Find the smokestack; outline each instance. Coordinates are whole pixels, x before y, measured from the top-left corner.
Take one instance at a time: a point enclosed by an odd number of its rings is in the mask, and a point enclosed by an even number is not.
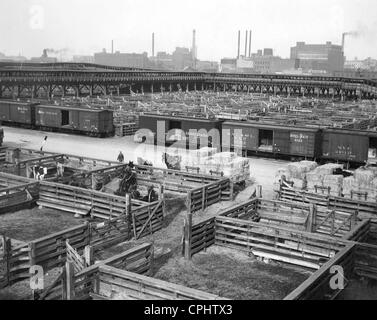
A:
[[[196,58],[196,33],[195,28],[192,32],[192,58],[195,62]]]
[[[251,40],[252,32],[250,29],[249,34],[249,57],[251,57]]]
[[[156,34],[152,33],[152,57],[156,56],[155,55],[154,50],[155,52],[155,35]]]
[[[238,60],[240,56],[240,39],[241,33],[242,32],[238,31],[238,51],[237,56]]]
[[[244,55],[246,59],[247,56],[247,46],[248,36],[248,32],[246,29],[245,44],[245,54]]]
[[[343,33],[342,36],[342,50],[344,54],[345,39],[345,37],[347,33]]]
[[[111,48],[111,52],[113,55],[114,51],[114,40],[112,40]]]

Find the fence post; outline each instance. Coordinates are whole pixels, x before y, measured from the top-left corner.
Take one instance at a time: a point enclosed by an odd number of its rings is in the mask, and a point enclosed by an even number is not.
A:
[[[206,210],[205,209],[206,192],[206,187],[204,186],[202,189],[202,204],[201,208],[202,206],[202,211]]]
[[[5,287],[9,285],[10,272],[10,268],[11,248],[11,239],[7,239],[5,236],[1,236],[1,240],[3,251],[3,258],[5,261],[5,268],[4,273],[5,277],[5,281],[3,285]]]
[[[67,260],[65,267],[66,275],[66,292],[67,300],[73,300],[75,295],[74,288],[74,267],[72,262],[68,262]]]
[[[87,245],[86,247],[85,245],[84,252],[84,259],[87,266],[90,266],[92,264],[93,258],[93,247],[89,245]]]
[[[234,199],[234,182],[230,180],[230,201],[233,201]]]
[[[311,204],[309,208],[308,221],[307,219],[306,231],[311,233],[312,231],[313,233],[313,224],[315,211],[315,207],[314,204]]]
[[[160,200],[162,204],[162,208],[163,218],[165,215],[165,200],[164,189],[164,185],[161,184],[159,188],[159,189],[158,193],[159,191],[158,197],[159,195],[159,202]]]
[[[129,193],[126,193],[125,197],[126,199],[126,216],[128,228],[128,235],[129,239],[131,237],[132,229],[132,213],[131,198]],[[136,230],[135,225],[134,225],[133,229],[135,237],[136,239]]]
[[[187,260],[191,260],[191,248],[192,228],[192,213],[188,211],[185,217],[185,233],[184,237],[185,255],[185,259]]]
[[[30,266],[36,265],[35,264],[35,244],[34,242],[30,242],[28,246],[29,248],[29,252]]]
[[[262,185],[257,185],[257,198],[262,198]]]

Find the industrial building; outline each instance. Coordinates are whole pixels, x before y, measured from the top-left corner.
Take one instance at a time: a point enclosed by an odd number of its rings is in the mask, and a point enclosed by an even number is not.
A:
[[[141,54],[133,53],[122,53],[118,51],[114,53],[107,53],[105,48],[101,53],[94,53],[94,62],[97,64],[112,66],[121,67],[150,68],[151,64],[148,58],[148,54],[145,52]]]
[[[335,45],[328,41],[326,44],[307,44],[304,42],[297,42],[296,46],[291,48],[291,53],[290,58],[295,61],[295,68],[302,68],[304,72],[310,70],[314,73],[330,73],[344,69],[344,56],[343,47],[340,45]]]

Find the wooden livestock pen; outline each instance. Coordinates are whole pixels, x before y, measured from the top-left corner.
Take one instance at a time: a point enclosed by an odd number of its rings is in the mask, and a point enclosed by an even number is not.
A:
[[[112,299],[135,300],[155,299],[162,300],[174,300],[178,299],[193,300],[209,300],[226,299],[215,295],[152,278],[151,276],[153,265],[154,255],[153,246],[149,243],[145,243],[119,254],[102,261],[93,264],[87,267],[76,269],[74,262],[68,260],[56,280],[48,288],[37,295],[37,299],[42,300],[50,300],[54,299],[69,300],[108,300]]]
[[[45,181],[63,184],[68,184],[73,180],[81,186],[89,189],[93,189],[97,181],[109,181],[114,178],[119,176],[128,164],[120,164],[115,162],[69,155],[41,152],[22,148],[21,153],[26,155],[24,160],[17,160],[13,166],[11,173],[30,178],[34,177],[32,173],[32,168],[38,166],[47,168],[48,173],[45,177]],[[137,177],[138,185],[143,186],[152,186],[158,189],[159,195],[159,199],[162,199],[163,192],[169,192],[183,194],[187,195],[187,206],[192,213],[198,211],[204,210],[212,204],[225,200],[232,200],[234,191],[233,182],[228,178],[192,173],[181,171],[138,165],[134,165],[133,171]],[[68,170],[72,173],[65,177],[58,177],[57,170],[58,162],[63,168],[63,170]],[[81,208],[85,211],[87,209],[85,206]],[[83,212],[79,207],[78,211]]]
[[[377,280],[377,246],[375,246],[350,242],[330,260],[325,264],[316,272],[297,288],[287,296],[286,295],[285,300],[318,300],[327,299],[325,300],[335,299],[342,295],[344,290],[351,280],[355,278],[360,280],[360,277],[368,279],[373,281]],[[341,287],[331,286],[331,280],[336,273],[332,270],[341,270],[339,275],[341,283]]]
[[[250,222],[248,220],[258,221],[258,223],[252,222],[252,224],[244,227],[252,229],[258,226],[271,228],[278,227],[321,235],[326,235],[342,239],[359,241],[364,239],[368,236],[371,225],[370,220],[366,219],[364,220],[358,219],[356,215],[350,213],[324,209],[311,204],[300,203],[284,201],[268,200],[260,198],[255,198],[240,204],[232,207],[222,212],[217,216],[191,226],[192,220],[190,213],[186,216],[185,231],[185,255],[188,259],[194,254],[211,245],[216,243],[216,237],[215,230],[219,232],[217,228],[224,224],[221,219],[230,218],[239,219],[241,224]],[[239,227],[243,230],[241,226],[235,226],[235,230]],[[221,238],[220,232],[217,239]]]
[[[311,203],[315,204],[319,207],[326,208],[330,210],[338,210],[344,212],[349,212],[357,214],[358,217],[363,218],[370,218],[373,220],[377,221],[377,202],[372,202],[355,199],[350,199],[348,198],[322,194],[299,190],[293,188],[286,183],[282,182],[280,186],[279,190],[275,190],[278,195],[278,199],[303,203]]]
[[[334,268],[341,268],[345,279],[352,278],[357,282],[362,277],[369,279],[377,279],[377,246],[354,241],[370,241],[374,242],[377,237],[377,225],[368,219],[362,220],[358,219],[352,227],[334,215],[332,210],[330,216],[323,216],[324,210],[320,212],[315,206],[304,203],[276,201],[268,201],[256,198],[223,211],[220,215],[205,220],[190,227],[186,224],[184,232],[184,242],[183,251],[187,259],[191,259],[192,256],[213,246],[229,248],[258,257],[295,265],[299,267],[314,270],[313,274],[296,289],[289,294],[285,299],[335,299],[344,294],[342,290],[330,287],[330,280],[334,275]],[[340,226],[346,230],[338,234],[324,232],[316,227],[320,219],[319,227],[330,217]],[[253,222],[254,218],[259,218],[259,222]],[[345,280],[345,287],[349,283]]]
[[[133,171],[136,173],[138,185],[153,186],[157,186],[165,192],[171,192],[187,195],[187,208],[192,212],[203,210],[212,204],[225,200],[231,200],[233,197],[233,183],[227,178],[218,177],[185,172],[174,170],[158,168],[147,166],[135,165]],[[86,176],[92,180],[97,176],[103,177],[108,176],[108,180],[114,177],[119,176],[122,171],[128,164],[118,164],[110,167],[93,170],[87,173]]]
[[[161,229],[163,224],[164,210],[163,200],[150,203],[145,203],[131,200],[129,196],[122,197],[70,186],[42,181],[37,182],[26,178],[0,173],[0,182],[4,186],[23,183],[24,184],[1,189],[0,192],[4,191],[1,204],[0,210],[4,209],[8,212],[10,207],[15,206],[19,208],[35,201],[40,205],[62,211],[83,214],[90,214],[93,222],[89,222],[18,245],[10,246],[10,239],[4,238],[0,263],[5,266],[0,281],[3,287],[30,277],[29,268],[37,264],[42,266],[46,271],[52,268],[58,267],[65,263],[66,255],[66,241],[69,240],[70,246],[81,252],[88,244],[96,250],[135,238],[136,239],[153,233]],[[15,203],[13,190],[22,194],[26,192],[32,197],[23,203]]]

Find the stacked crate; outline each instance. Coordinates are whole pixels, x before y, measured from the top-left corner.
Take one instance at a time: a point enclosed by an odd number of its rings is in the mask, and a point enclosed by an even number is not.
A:
[[[137,115],[127,113],[123,112],[117,112],[115,113],[114,114],[114,119],[115,135],[121,137],[126,136],[130,136],[135,134],[139,128],[139,116]]]
[[[129,122],[131,123],[126,123],[115,125],[115,135],[121,137],[125,136],[129,136],[133,135],[137,132],[138,128],[138,125],[134,122]]]

